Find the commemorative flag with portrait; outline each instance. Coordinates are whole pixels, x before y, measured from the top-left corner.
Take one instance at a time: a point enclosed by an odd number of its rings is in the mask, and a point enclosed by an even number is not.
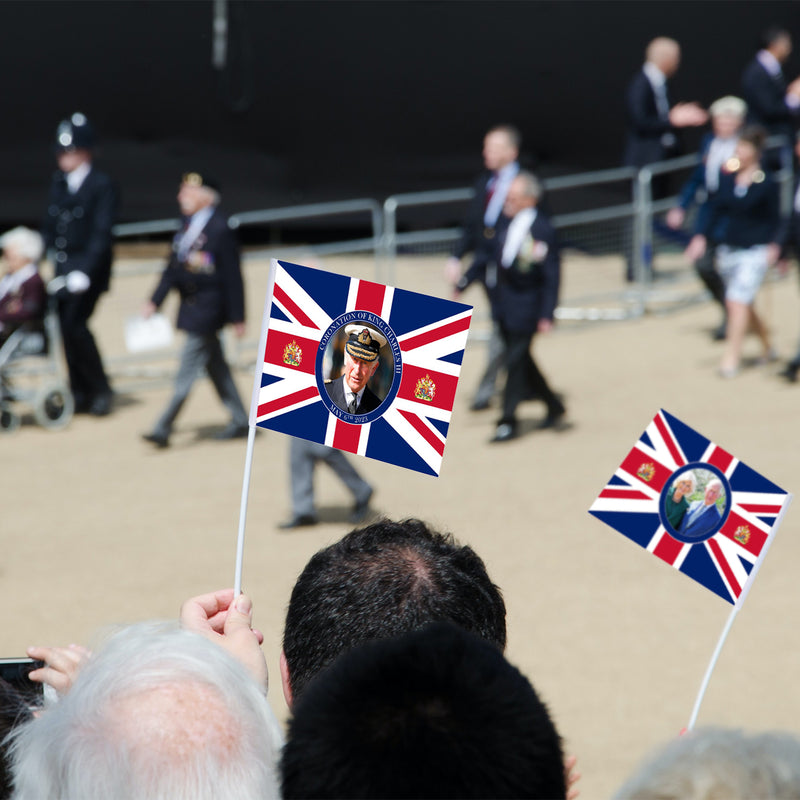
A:
[[[250,416],[251,424],[432,475],[439,475],[473,308],[469,305],[273,259],[261,334],[260,359]],[[351,413],[336,406],[325,387],[325,361],[334,338],[347,326],[356,323],[368,326],[387,340],[379,357],[391,367],[387,390],[378,407],[367,413]]]
[[[791,495],[667,412],[662,409],[653,419],[590,508],[592,514],[636,543],[734,605],[741,605],[774,536],[783,513],[791,500]],[[683,491],[692,491],[691,498],[680,500]]]

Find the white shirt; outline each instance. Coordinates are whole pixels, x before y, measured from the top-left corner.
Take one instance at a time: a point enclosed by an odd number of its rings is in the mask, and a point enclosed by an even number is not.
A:
[[[537,208],[525,208],[516,214],[510,223],[506,236],[502,254],[501,263],[504,268],[509,268],[517,256],[527,235],[530,233],[530,229],[536,218],[537,214]]]
[[[345,404],[348,408],[354,397],[356,398],[356,403],[355,407],[357,410],[366,387],[366,383],[358,393],[353,393],[346,380],[346,376],[342,375],[342,381],[344,390]]]
[[[216,206],[210,205],[201,209],[189,218],[189,223],[185,232],[181,237],[178,244],[178,259],[184,261],[190,249],[206,225],[208,221],[214,212]]]
[[[496,224],[502,210],[510,184],[519,172],[519,164],[515,161],[505,166],[499,170],[492,180],[494,181],[494,189],[493,194],[486,208],[484,216],[484,224],[488,227],[494,227]]]
[[[91,170],[92,166],[90,162],[84,162],[69,173],[65,173],[65,177],[69,192],[73,195],[78,191]]]
[[[738,140],[736,136],[725,139],[718,137],[712,139],[706,158],[705,169],[705,180],[706,188],[711,192],[715,192],[719,186],[719,173],[721,168],[734,154]]]

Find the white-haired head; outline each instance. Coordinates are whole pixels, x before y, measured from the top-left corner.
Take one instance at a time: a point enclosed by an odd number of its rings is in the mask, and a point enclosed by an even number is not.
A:
[[[44,250],[43,240],[39,233],[26,227],[18,226],[4,233],[0,239],[0,246],[6,253],[13,252],[27,263],[38,263],[42,257]]]
[[[282,736],[262,691],[243,666],[221,648],[194,633],[179,629],[175,624],[145,623],[128,627],[113,636],[82,671],[71,691],[56,705],[15,732],[11,747],[16,800],[111,798],[118,800],[213,800],[230,797],[239,800],[261,800],[279,797],[275,768]]]
[[[693,472],[689,470],[680,474],[674,481],[672,486],[673,490],[677,488],[678,483],[686,481],[690,483],[691,487],[690,491],[686,494],[692,494],[696,491],[697,481]]]
[[[800,740],[788,733],[774,732],[747,734],[739,730],[709,728],[692,732],[672,741],[647,760],[615,795],[615,800],[712,800],[719,797],[728,800],[751,800],[755,798],[800,798]]]
[[[742,119],[746,116],[747,110],[747,105],[744,100],[735,96],[729,95],[720,98],[713,102],[708,109],[712,117],[724,116],[725,115],[734,116]]]

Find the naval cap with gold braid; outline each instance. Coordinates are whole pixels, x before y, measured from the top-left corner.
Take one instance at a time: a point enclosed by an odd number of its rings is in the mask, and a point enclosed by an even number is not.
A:
[[[346,326],[344,331],[348,336],[345,346],[346,352],[352,357],[367,362],[373,362],[378,358],[381,347],[386,344],[386,338],[378,331],[364,323],[357,322]]]

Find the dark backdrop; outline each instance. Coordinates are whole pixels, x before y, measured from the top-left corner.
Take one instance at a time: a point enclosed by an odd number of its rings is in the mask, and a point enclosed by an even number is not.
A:
[[[626,82],[641,63],[646,41],[659,34],[680,40],[685,59],[672,85],[673,99],[708,102],[725,93],[738,93],[741,70],[755,51],[759,32],[770,23],[786,25],[800,41],[800,2],[675,2],[455,2],[266,2],[231,0],[228,65],[222,73],[211,66],[213,0],[108,0],[104,2],[9,0],[1,3],[4,118],[0,140],[5,157],[0,162],[0,215],[3,225],[38,219],[53,164],[51,142],[57,120],[76,109],[88,114],[102,137],[97,161],[121,183],[124,221],[173,216],[177,176],[188,167],[210,171],[222,182],[228,211],[367,195],[382,198],[394,192],[467,185],[479,167],[482,133],[494,122],[509,121],[522,128],[526,159],[544,174],[618,165],[624,133],[622,96]],[[800,62],[794,53],[786,71],[792,78]],[[690,149],[698,141],[695,133],[686,142]]]

